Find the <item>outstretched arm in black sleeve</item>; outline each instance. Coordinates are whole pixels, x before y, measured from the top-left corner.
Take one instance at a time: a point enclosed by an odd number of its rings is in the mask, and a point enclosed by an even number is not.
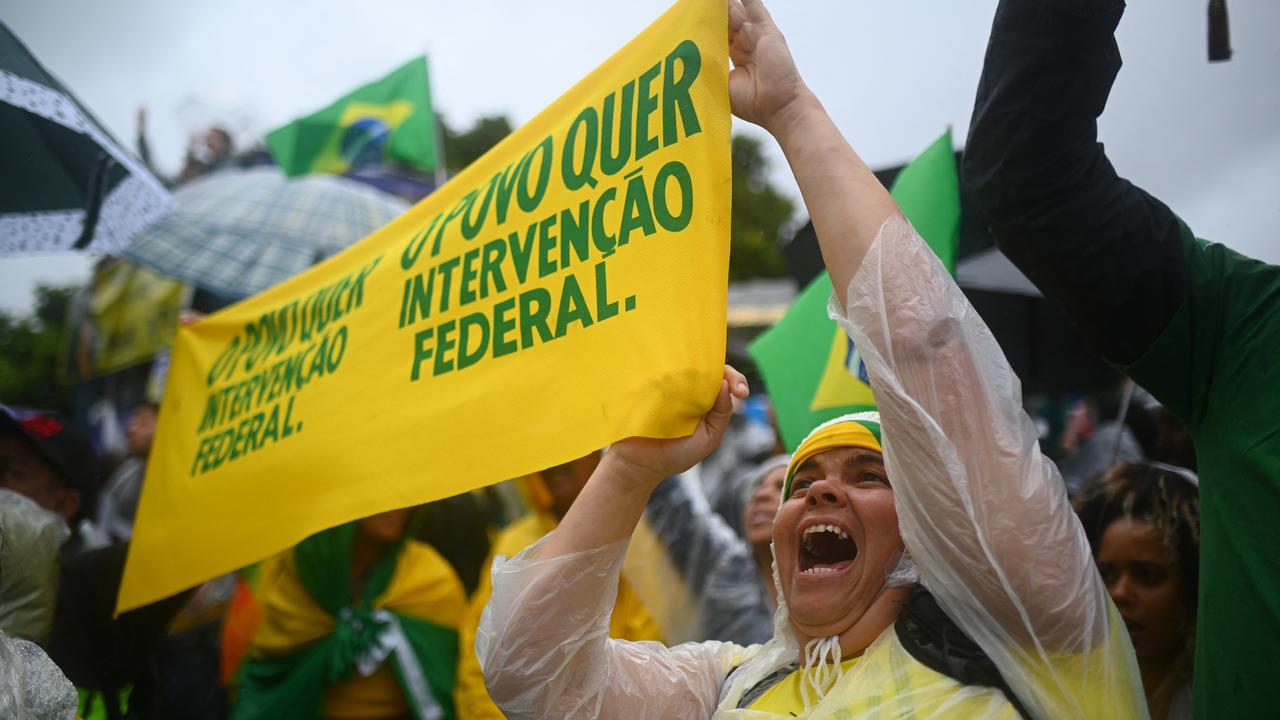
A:
[[[1122,60],[1113,34],[1125,7],[1121,0],[1002,0],[997,10],[978,91],[964,162],[965,183],[986,218],[1002,250],[1047,296],[1063,305],[1074,323],[1107,359],[1122,366],[1138,359],[1155,340],[1183,301],[1186,286],[1181,223],[1167,206],[1117,175],[1097,138],[1097,123]]]

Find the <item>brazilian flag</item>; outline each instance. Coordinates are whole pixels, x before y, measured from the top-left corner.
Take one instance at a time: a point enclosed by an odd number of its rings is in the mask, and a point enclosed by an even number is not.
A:
[[[827,304],[832,292],[832,282],[825,271],[805,288],[782,319],[753,342],[748,351],[759,367],[773,404],[784,444],[791,453],[815,425],[846,413],[875,409],[875,403],[865,368],[852,341],[827,314]],[[960,217],[960,193],[950,130],[899,173],[890,192],[917,231],[953,274],[955,267]]]
[[[386,76],[349,93],[325,108],[270,132],[266,139],[269,150],[280,167],[290,177],[310,173],[342,174],[355,167],[397,160],[427,171],[435,170],[438,160],[434,115],[430,95],[426,58],[418,57],[406,63]]]

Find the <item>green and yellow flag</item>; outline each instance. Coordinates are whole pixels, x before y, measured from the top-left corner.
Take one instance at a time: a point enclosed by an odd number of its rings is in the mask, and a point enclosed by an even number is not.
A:
[[[431,102],[426,57],[418,57],[406,63],[383,78],[356,89],[325,108],[270,132],[266,139],[269,150],[279,166],[290,177],[310,173],[342,174],[354,167],[391,160],[398,160],[427,171],[434,170],[438,162],[435,120]]]
[[[825,271],[800,294],[785,316],[751,345],[749,351],[759,368],[774,406],[783,441],[788,451],[794,451],[810,430],[822,422],[849,413],[876,407],[865,369],[851,340],[826,312],[833,285]],[[899,173],[890,191],[906,216],[947,267],[954,274],[960,217],[960,192],[949,130]]]
[[[730,204],[730,126],[726,5],[720,1],[680,0],[656,22],[518,131],[392,223],[311,270],[179,331],[118,603],[119,610],[132,609],[287,548],[321,529],[382,511],[430,501],[569,461],[626,436],[677,437],[690,433],[720,387],[725,346]]]

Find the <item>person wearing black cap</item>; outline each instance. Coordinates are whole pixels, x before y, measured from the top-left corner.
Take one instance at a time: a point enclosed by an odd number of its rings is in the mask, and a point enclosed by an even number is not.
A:
[[[36,643],[46,643],[53,623],[60,551],[71,533],[67,526],[78,519],[93,488],[97,466],[90,444],[55,417],[38,413],[22,415],[0,404],[0,717],[74,717],[76,695],[70,682]]]
[[[0,404],[0,488],[12,490],[28,497],[47,510],[60,516],[72,527],[92,506],[97,490],[97,458],[87,440],[54,415],[42,413],[24,413]]]
[[[96,483],[96,458],[90,443],[55,416],[36,412],[25,414],[0,404],[0,630],[44,644],[53,624],[60,560],[78,551],[74,526],[90,506]]]

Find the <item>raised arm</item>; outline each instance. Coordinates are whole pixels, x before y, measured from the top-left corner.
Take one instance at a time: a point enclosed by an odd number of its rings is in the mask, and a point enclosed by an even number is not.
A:
[[[905,220],[894,218],[885,225],[848,290],[848,308],[831,310],[853,339],[864,359],[881,414],[886,464],[904,543],[920,570],[922,581],[939,599],[949,614],[990,656],[1019,696],[1043,717],[1139,717],[1144,697],[1125,634],[1094,566],[1087,541],[1073,513],[1055,466],[1040,454],[1037,432],[1022,408],[1019,383],[990,332],[930,250]],[[1110,709],[1087,703],[1108,697]]]
[[[1113,35],[1124,9],[1124,0],[1003,0],[996,11],[963,162],[965,182],[1003,251],[1047,296],[1063,305],[1072,321],[1107,359],[1119,364],[1133,363],[1149,348],[1182,303],[1186,292],[1183,247],[1185,230],[1169,207],[1117,175],[1097,138],[1097,124],[1122,61]]]
[[[654,490],[665,478],[686,471],[703,459],[718,445],[728,426],[732,410],[731,395],[744,399],[749,394],[745,376],[726,364],[720,390],[713,405],[690,436],[674,440],[631,438],[615,444],[603,456],[599,465],[542,551],[543,557],[552,557],[599,548],[629,537],[635,529]],[[609,518],[611,522],[601,522],[601,518]]]
[[[728,80],[733,114],[767,129],[781,146],[800,189],[820,243],[825,264],[840,302],[845,302],[844,292],[884,221],[900,212],[889,194],[841,134],[825,110],[801,78],[782,35],[760,0],[731,0],[729,11],[730,33],[730,56],[734,64]]]
[[[1085,717],[1120,709],[1117,716],[1139,715],[1142,695],[1126,643],[1054,466],[1040,454],[1034,428],[1022,409],[1019,383],[993,338],[940,263],[898,211],[892,200],[843,142],[822,109],[797,79],[788,103],[771,114],[756,112],[763,91],[731,93],[735,103],[748,102],[748,118],[763,118],[789,158],[810,213],[837,294],[832,313],[849,332],[866,363],[881,415],[886,463],[904,542],[920,570],[922,579],[960,626],[984,648],[1021,698],[1045,717]],[[795,73],[790,57],[780,50],[761,56],[763,48],[785,48],[759,2],[742,3],[748,40],[732,47],[756,48],[757,77],[789,78]],[[1110,708],[1088,707],[1087,697],[1107,696]],[[1059,662],[1066,655],[1078,658],[1077,664]]]
[[[492,576],[493,593],[477,634],[477,650],[491,697],[510,718],[625,718],[642,717],[705,718],[711,716],[721,684],[732,667],[737,647],[719,643],[690,643],[668,649],[656,643],[632,643],[608,638],[608,623],[629,538],[643,514],[649,496],[665,477],[685,471],[712,451],[722,437],[731,413],[730,394],[745,398],[747,389],[744,377],[728,366],[715,402],[691,436],[674,440],[633,438],[617,443],[608,451],[556,530],[509,562],[495,564]]]

